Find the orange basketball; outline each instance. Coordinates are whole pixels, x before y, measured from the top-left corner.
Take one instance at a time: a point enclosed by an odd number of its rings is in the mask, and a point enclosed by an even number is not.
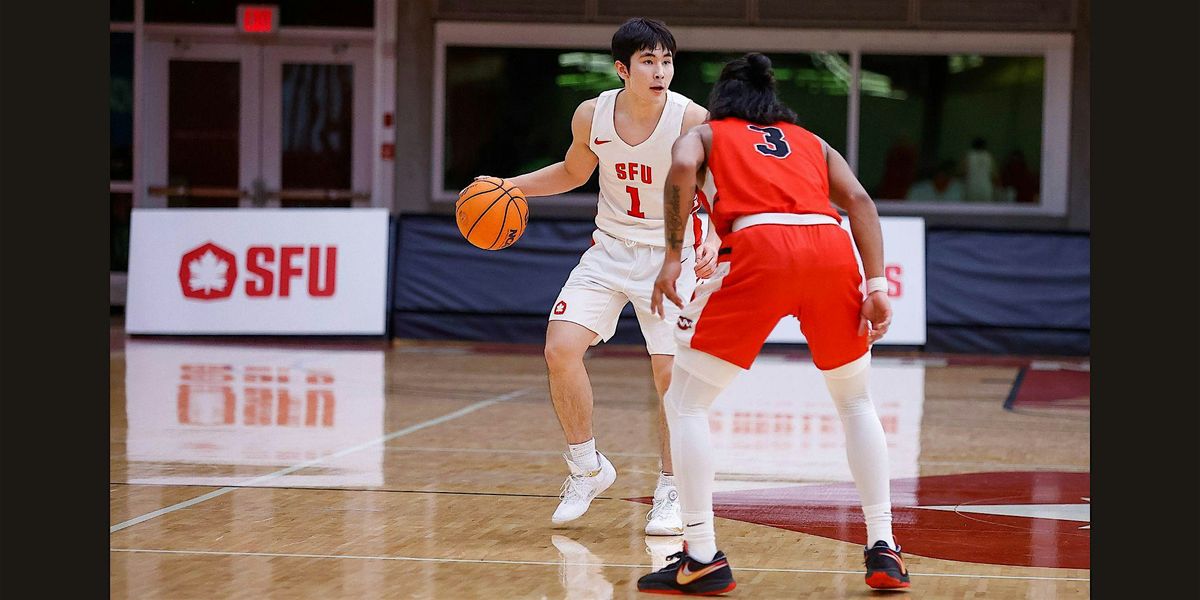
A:
[[[494,177],[484,177],[474,181],[460,192],[456,205],[456,222],[461,233],[472,245],[487,250],[498,250],[506,248],[516,242],[524,232],[528,221],[528,205],[522,191],[506,180]]]

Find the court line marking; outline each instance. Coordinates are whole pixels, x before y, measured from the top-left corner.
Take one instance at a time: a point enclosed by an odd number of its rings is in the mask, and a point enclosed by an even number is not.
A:
[[[429,420],[409,426],[348,448],[260,476],[251,479],[237,486],[227,486],[188,500],[144,514],[117,524],[110,527],[110,535],[116,532],[166,514],[192,506],[242,488],[253,487],[263,483],[321,463],[327,460],[341,457],[390,440],[436,425],[449,421],[486,407],[518,397],[536,388],[524,388],[474,403],[463,408]]]
[[[564,453],[560,450],[544,450],[510,449],[439,447],[389,446],[388,446],[384,449],[389,452],[409,451],[424,452],[471,453],[541,455],[561,457]],[[606,451],[605,456],[613,456],[639,458],[660,458],[658,453],[634,453],[612,452]]]
[[[561,566],[595,566],[603,568],[626,568],[647,569],[652,565],[639,564],[549,561],[534,561],[444,558],[397,556],[343,555],[288,553],[214,551],[196,550],[177,550],[134,548],[110,548],[110,552],[169,554],[288,558],[370,560],[424,562]],[[1067,581],[1091,582],[1089,578],[970,574],[930,573],[910,573],[914,578],[927,577],[974,578],[995,579]],[[862,575],[862,571],[813,569],[761,568],[739,566],[738,571],[818,574],[835,574]]]

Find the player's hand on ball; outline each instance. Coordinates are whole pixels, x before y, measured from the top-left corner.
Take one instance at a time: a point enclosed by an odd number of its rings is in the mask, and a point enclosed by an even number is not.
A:
[[[860,335],[864,333],[868,336],[868,342],[872,344],[884,336],[889,328],[892,318],[892,308],[885,292],[876,292],[868,295],[863,304],[861,312]]]
[[[678,260],[668,258],[665,262],[655,283],[651,300],[651,310],[661,318],[665,318],[665,313],[663,301],[664,297],[682,309],[683,303],[676,290],[676,282],[681,272],[681,265]]]
[[[709,277],[715,272],[717,263],[717,249],[714,248],[707,244],[700,244],[696,251],[695,260],[695,274],[698,279],[704,279]]]

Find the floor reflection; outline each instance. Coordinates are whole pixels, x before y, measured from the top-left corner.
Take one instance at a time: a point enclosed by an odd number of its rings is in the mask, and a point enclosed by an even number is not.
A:
[[[235,485],[276,470],[320,458],[383,435],[384,422],[384,355],[382,351],[299,350],[128,340],[126,347],[127,483],[186,485]],[[270,485],[310,487],[378,486],[382,484],[383,445],[375,445],[275,479]]]
[[[582,544],[570,538],[559,535],[553,535],[550,540],[560,554],[559,577],[565,593],[565,598],[569,600],[608,600],[613,598],[614,587],[605,577],[603,573],[602,560]]]
[[[741,375],[717,399],[709,416],[718,476],[718,490],[750,489],[809,482],[851,481],[852,477],[847,464],[842,426],[821,374],[810,361],[798,361],[776,356],[760,356],[751,369]],[[888,440],[891,478],[917,477],[922,416],[925,397],[925,367],[921,364],[876,359],[872,367],[871,392]]]
[[[646,551],[651,557],[652,570],[656,571],[666,566],[669,556],[683,550],[683,541],[682,536],[645,536]]]

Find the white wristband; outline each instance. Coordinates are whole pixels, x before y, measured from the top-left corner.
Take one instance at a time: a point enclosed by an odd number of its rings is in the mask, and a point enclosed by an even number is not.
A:
[[[866,285],[866,294],[869,295],[876,292],[882,292],[887,293],[889,289],[889,285],[886,277],[875,277],[867,280]]]

